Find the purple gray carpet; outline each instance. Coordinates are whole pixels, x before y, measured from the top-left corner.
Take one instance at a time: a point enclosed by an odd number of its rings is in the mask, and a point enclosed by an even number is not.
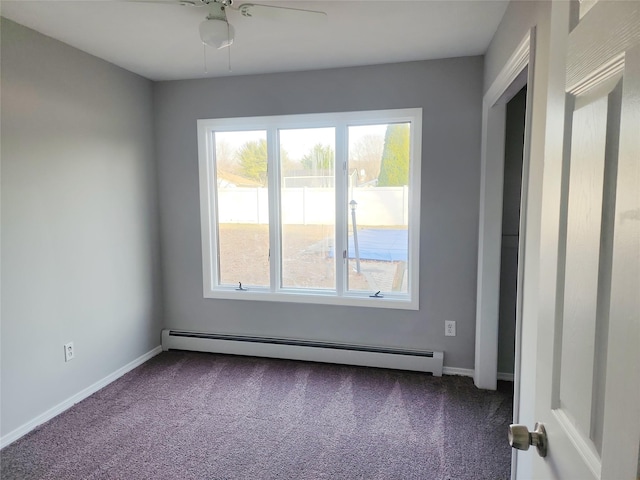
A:
[[[191,479],[224,480],[311,479],[509,479],[510,451],[507,441],[507,428],[512,416],[512,384],[501,381],[497,392],[479,391],[468,377],[435,377],[413,372],[279,360],[172,351],[162,353],[1,451],[1,479]]]

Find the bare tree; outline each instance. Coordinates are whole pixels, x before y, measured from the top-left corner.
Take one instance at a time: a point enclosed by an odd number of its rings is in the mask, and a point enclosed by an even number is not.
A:
[[[359,182],[364,182],[372,180],[378,177],[380,170],[381,160],[384,147],[384,137],[381,135],[370,134],[364,136],[355,143],[349,150],[349,167],[350,171],[357,170]],[[361,174],[364,170],[364,175]]]
[[[215,145],[216,149],[216,164],[219,171],[236,174],[240,173],[239,165],[236,157],[236,153],[229,143],[223,140],[217,140]]]

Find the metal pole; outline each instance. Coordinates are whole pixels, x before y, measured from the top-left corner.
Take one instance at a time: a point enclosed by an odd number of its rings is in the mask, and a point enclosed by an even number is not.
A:
[[[357,203],[354,199],[350,203],[352,216],[353,236],[354,240],[354,244],[356,263],[356,269],[357,273],[361,273],[359,250],[357,231],[356,214],[356,209]]]

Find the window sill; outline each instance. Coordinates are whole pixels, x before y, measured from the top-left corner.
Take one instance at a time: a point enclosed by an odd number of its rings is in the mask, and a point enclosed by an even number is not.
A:
[[[204,298],[249,301],[262,301],[286,303],[299,303],[321,305],[348,306],[409,310],[419,310],[418,300],[413,300],[405,295],[392,295],[387,294],[383,297],[371,298],[368,293],[355,293],[338,296],[333,292],[326,292],[319,291],[311,293],[301,293],[297,291],[284,291],[274,292],[248,287],[247,290],[239,291],[235,289],[227,289],[223,288],[204,292]]]

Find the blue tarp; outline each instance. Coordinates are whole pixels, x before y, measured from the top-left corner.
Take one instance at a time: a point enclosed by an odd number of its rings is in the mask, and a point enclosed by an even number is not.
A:
[[[357,231],[360,260],[395,261],[407,261],[408,239],[408,231],[405,229],[365,229]],[[355,259],[354,239],[352,235],[349,238],[348,252],[351,259]]]

